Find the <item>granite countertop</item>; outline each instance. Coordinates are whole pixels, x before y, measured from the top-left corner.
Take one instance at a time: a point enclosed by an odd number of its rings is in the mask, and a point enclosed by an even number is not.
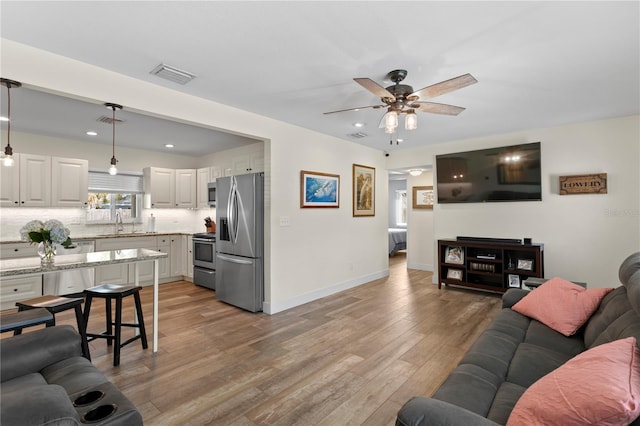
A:
[[[194,234],[190,233],[178,232],[144,232],[125,232],[109,234],[76,234],[70,236],[73,241],[78,241],[95,240],[113,238],[122,238],[141,237],[158,236],[181,235],[185,235],[189,236]],[[1,240],[0,244],[7,243],[20,243],[26,241],[20,240]]]
[[[40,257],[32,257],[0,260],[0,277],[6,277],[38,273],[44,273],[65,270],[77,269],[97,266],[155,260],[161,258],[168,257],[168,253],[145,249],[124,249],[120,250],[102,251],[97,252],[80,254],[60,255],[55,256],[54,263],[47,265],[42,265]]]

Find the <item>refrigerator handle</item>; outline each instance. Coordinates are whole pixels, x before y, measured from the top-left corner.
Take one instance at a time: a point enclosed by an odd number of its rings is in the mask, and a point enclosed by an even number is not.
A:
[[[239,222],[239,205],[238,207],[239,200],[239,196],[237,186],[237,181],[234,175],[231,178],[231,187],[230,191],[228,207],[229,217],[229,234],[231,238],[231,243],[236,244],[237,243]]]
[[[234,258],[219,254],[218,253],[217,258],[223,261],[227,261],[233,263],[245,265],[252,265],[253,263],[251,260],[247,260]]]

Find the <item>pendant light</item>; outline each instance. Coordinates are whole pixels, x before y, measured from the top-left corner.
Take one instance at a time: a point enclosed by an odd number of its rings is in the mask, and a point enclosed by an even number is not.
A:
[[[14,165],[13,150],[10,144],[11,124],[11,98],[10,93],[12,87],[21,87],[21,83],[9,79],[1,78],[0,80],[0,84],[7,87],[7,145],[4,150],[4,156],[2,160],[3,166],[10,167]]]
[[[114,103],[105,103],[104,105],[108,108],[112,109],[112,157],[110,161],[109,174],[112,175],[116,175],[118,171],[116,166],[118,161],[115,157],[115,132],[116,122],[115,113],[116,109],[122,109],[122,106]]]

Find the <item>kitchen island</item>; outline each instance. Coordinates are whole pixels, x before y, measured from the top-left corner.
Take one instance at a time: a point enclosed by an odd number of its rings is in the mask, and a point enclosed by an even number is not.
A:
[[[135,285],[139,286],[139,267],[140,262],[154,261],[153,296],[153,353],[158,352],[158,259],[169,257],[167,253],[144,249],[123,249],[79,254],[63,255],[55,256],[54,262],[49,265],[43,265],[39,257],[32,257],[0,260],[0,278],[40,273],[44,274],[66,270],[70,270],[122,263],[135,263]]]

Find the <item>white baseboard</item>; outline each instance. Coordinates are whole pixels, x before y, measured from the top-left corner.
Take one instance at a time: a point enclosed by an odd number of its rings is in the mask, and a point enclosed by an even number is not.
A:
[[[429,271],[433,272],[434,268],[432,264],[412,263],[407,263],[407,268],[410,269]]]
[[[273,314],[302,305],[333,294],[356,287],[387,276],[389,275],[389,269],[387,269],[351,280],[340,283],[315,291],[298,296],[287,300],[279,301],[274,303],[270,302],[265,302],[263,305],[263,312],[269,314]]]

